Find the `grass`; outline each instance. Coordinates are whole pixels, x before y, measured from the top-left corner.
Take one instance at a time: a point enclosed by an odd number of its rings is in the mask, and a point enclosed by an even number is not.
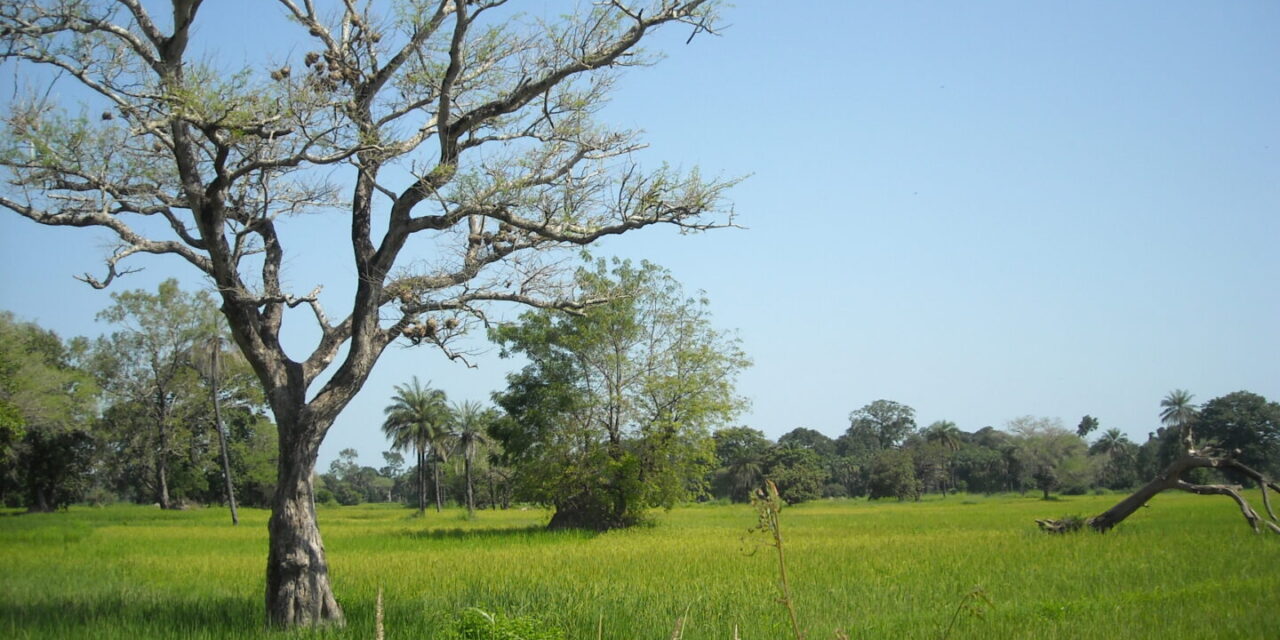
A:
[[[1081,496],[1048,503],[1028,497],[961,497],[915,503],[817,502],[784,509],[788,577],[800,624],[810,640],[832,638],[838,629],[855,638],[1045,638],[1280,638],[1280,537],[1253,535],[1230,500],[1169,493],[1109,534],[1044,535],[1033,519],[1103,511],[1118,496]],[[594,639],[603,620],[603,638],[668,638],[680,617],[685,640],[744,638],[791,637],[787,610],[778,604],[777,560],[762,533],[748,531],[759,519],[750,506],[696,505],[659,515],[654,526],[598,535],[540,530],[548,515],[538,510],[485,511],[469,521],[461,509],[418,516],[393,504],[319,509],[335,589],[348,617],[348,627],[324,634],[324,638],[373,638],[376,594],[383,588],[387,638],[436,638],[469,609],[537,618],[575,638]],[[280,638],[261,627],[267,512],[243,509],[241,525],[233,529],[220,508],[166,513],[148,507],[117,506],[43,515],[0,516],[0,638]],[[975,586],[993,604],[971,607]]]

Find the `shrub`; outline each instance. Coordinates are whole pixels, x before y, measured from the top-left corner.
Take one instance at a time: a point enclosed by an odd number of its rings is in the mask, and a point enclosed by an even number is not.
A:
[[[459,616],[446,638],[458,640],[565,640],[564,632],[537,618],[528,616],[507,616],[500,613],[490,613],[474,607],[463,611]]]

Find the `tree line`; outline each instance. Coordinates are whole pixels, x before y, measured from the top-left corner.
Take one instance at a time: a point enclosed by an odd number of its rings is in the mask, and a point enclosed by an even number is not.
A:
[[[880,399],[850,413],[848,427],[835,438],[802,426],[771,440],[760,429],[728,425],[746,401],[735,394],[732,382],[749,361],[731,336],[712,329],[706,299],[686,297],[670,274],[654,264],[596,261],[578,270],[577,286],[612,300],[575,314],[537,309],[490,333],[505,355],[522,354],[529,361],[486,406],[474,401],[450,402],[444,391],[414,379],[393,389],[381,428],[390,442],[381,467],[360,466],[357,452],[346,448],[317,479],[317,503],[403,502],[422,511],[451,502],[474,509],[509,507],[518,501],[552,508],[552,526],[606,529],[638,523],[648,509],[696,500],[746,501],[767,478],[792,503],[822,498],[919,499],[925,494],[1029,492],[1078,494],[1097,489],[1125,490],[1147,481],[1188,450],[1191,435],[1268,476],[1280,473],[1280,404],[1243,390],[1196,405],[1190,392],[1175,389],[1160,401],[1159,426],[1141,445],[1086,414],[1073,431],[1057,419],[1028,416],[966,432],[947,420],[919,427],[911,406]],[[0,497],[5,504],[46,512],[76,502],[135,501],[173,509],[190,503],[268,506],[275,479],[275,426],[267,415],[261,387],[228,340],[207,294],[185,292],[168,280],[154,291],[119,292],[99,317],[116,328],[97,340],[68,339],[0,313]],[[1194,479],[1242,481],[1227,470],[1196,469]]]
[[[1053,491],[1075,495],[1098,489],[1129,490],[1150,479],[1187,450],[1180,429],[1190,424],[1199,439],[1236,454],[1238,460],[1273,477],[1280,469],[1280,405],[1248,391],[1230,393],[1197,406],[1188,392],[1177,389],[1160,401],[1159,426],[1141,445],[1132,441],[1116,427],[1088,437],[1100,428],[1098,419],[1085,415],[1075,430],[1065,427],[1060,419],[1026,416],[1010,420],[1003,430],[988,426],[967,433],[948,421],[938,421],[919,429],[913,408],[890,400],[877,400],[851,413],[848,428],[835,439],[809,428],[797,428],[771,442],[760,430],[744,427],[725,428],[714,433],[718,465],[712,482],[715,497],[744,502],[766,477],[774,482],[786,501],[798,502],[825,497],[857,497],[917,500],[929,492],[944,495],[955,492],[990,493],[1039,491],[1047,500]],[[1227,471],[1198,469],[1199,482],[1209,482],[1215,474],[1233,482],[1250,482]]]
[[[48,512],[78,501],[97,503],[124,500],[177,509],[192,503],[267,506],[275,485],[276,434],[257,381],[230,341],[208,294],[186,293],[171,279],[153,293],[139,290],[113,294],[113,304],[98,316],[116,329],[92,341],[81,337],[66,340],[32,323],[19,321],[9,312],[0,312],[0,499],[8,506]]]

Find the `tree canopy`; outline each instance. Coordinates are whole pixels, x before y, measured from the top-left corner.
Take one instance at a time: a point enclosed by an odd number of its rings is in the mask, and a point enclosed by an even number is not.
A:
[[[498,328],[491,333],[506,355],[523,354],[531,364],[510,377],[510,389],[495,396],[497,403],[525,430],[523,434],[503,439],[503,448],[518,459],[531,489],[530,497],[557,509],[551,525],[606,529],[635,523],[647,507],[670,506],[697,489],[710,463],[710,430],[732,418],[745,402],[733,393],[736,375],[749,364],[735,339],[712,328],[706,300],[686,298],[668,273],[655,265],[597,261],[593,269],[580,269],[577,282],[585,292],[611,301],[571,315],[548,310],[526,312],[517,324]],[[500,428],[496,433],[500,438],[511,432]]]

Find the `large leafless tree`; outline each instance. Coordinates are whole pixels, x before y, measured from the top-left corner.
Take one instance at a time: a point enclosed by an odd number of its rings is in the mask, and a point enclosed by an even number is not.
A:
[[[636,46],[663,24],[682,24],[694,35],[716,28],[712,0],[653,0],[642,6],[617,0],[578,4],[578,15],[550,22],[516,14],[505,0],[404,0],[380,16],[353,0],[278,0],[275,6],[296,28],[279,50],[262,51],[263,68],[227,69],[198,47],[201,0],[8,0],[0,4],[0,56],[30,81],[30,95],[10,102],[0,160],[7,183],[0,206],[40,224],[105,229],[119,242],[101,275],[82,278],[100,289],[131,270],[126,261],[140,253],[177,255],[214,284],[236,341],[263,384],[279,430],[278,488],[273,500],[266,588],[267,615],[271,624],[288,627],[341,622],[344,616],[332,593],[313,505],[312,472],[324,433],[366,380],[381,353],[397,339],[433,345],[458,358],[450,344],[495,301],[564,309],[581,306],[547,250],[585,245],[603,237],[662,223],[696,231],[733,223],[721,199],[730,183],[666,169],[642,170],[629,157],[640,146],[632,133],[607,129],[593,120],[620,67],[649,63]],[[283,274],[293,253],[314,250],[347,256],[355,280],[338,316],[328,315],[306,273]],[[313,244],[304,214],[328,209],[350,220],[342,251]],[[302,357],[293,358],[282,345],[283,319],[294,308],[313,318],[319,338]],[[85,105],[50,104],[50,84],[78,84]],[[404,247],[416,235],[411,258]]]

